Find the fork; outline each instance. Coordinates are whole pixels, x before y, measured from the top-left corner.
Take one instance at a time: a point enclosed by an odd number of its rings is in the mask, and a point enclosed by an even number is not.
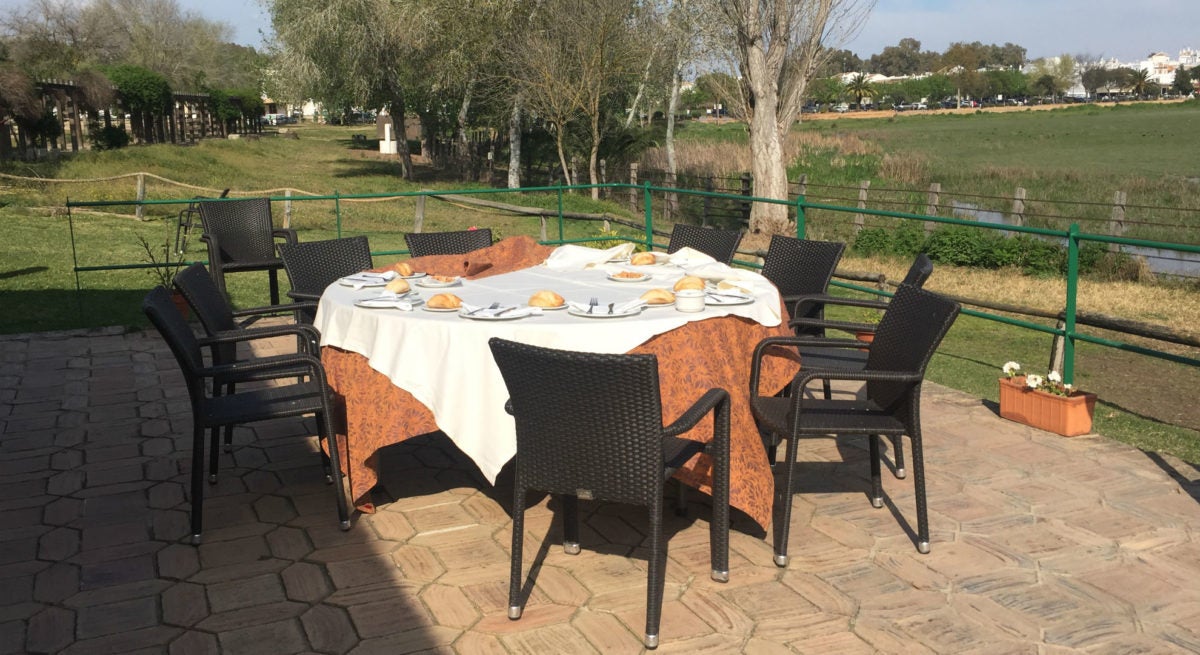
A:
[[[488,307],[486,309],[491,310],[495,310],[500,307],[500,303],[498,302],[494,302]],[[473,315],[479,312],[484,310],[484,307],[479,307],[467,313],[467,315]]]
[[[598,297],[591,297],[589,301],[589,307],[587,313],[592,314],[594,309],[599,303]]]

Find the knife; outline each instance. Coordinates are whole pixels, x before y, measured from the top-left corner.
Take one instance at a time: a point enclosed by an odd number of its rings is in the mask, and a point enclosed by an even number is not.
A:
[[[492,315],[495,317],[497,317],[514,310],[517,308],[515,306],[511,306],[503,309]]]

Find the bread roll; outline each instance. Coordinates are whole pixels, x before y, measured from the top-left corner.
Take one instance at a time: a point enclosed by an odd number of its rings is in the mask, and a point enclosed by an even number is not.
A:
[[[541,290],[532,295],[527,303],[531,306],[540,307],[559,307],[563,305],[565,301],[562,296],[553,291],[547,290]]]
[[[441,293],[430,297],[426,304],[429,307],[435,309],[453,309],[460,308],[462,303],[461,299],[453,294],[445,293]]]
[[[407,280],[398,277],[388,282],[385,286],[386,290],[397,294],[401,294],[409,292],[411,288]]]
[[[652,305],[669,304],[675,301],[675,297],[673,293],[663,288],[653,288],[642,294],[641,299]]]
[[[404,276],[411,276],[414,274],[414,270],[411,265],[407,262],[400,262],[393,267],[399,275]]]
[[[679,291],[687,289],[699,290],[703,290],[705,286],[705,281],[701,278],[693,276],[685,276],[675,283],[674,288],[675,291]]]
[[[650,252],[639,252],[631,256],[630,263],[632,265],[652,265],[656,264],[656,258],[654,254]]]
[[[457,276],[438,275],[430,275],[429,277],[433,280],[442,283],[452,283],[458,280]]]

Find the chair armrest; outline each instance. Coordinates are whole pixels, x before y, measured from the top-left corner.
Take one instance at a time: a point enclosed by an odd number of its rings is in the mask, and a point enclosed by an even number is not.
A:
[[[289,297],[295,300],[304,301],[319,301],[322,295],[323,294],[301,291],[291,290],[285,293]]]
[[[711,388],[689,407],[682,415],[669,425],[663,428],[663,436],[677,436],[691,429],[709,412],[723,404],[727,407],[729,403],[729,397],[728,392],[720,388]]]
[[[291,228],[278,228],[272,230],[272,237],[284,239],[287,244],[292,245],[296,244],[298,241],[297,235],[295,230]]]
[[[889,305],[887,301],[878,299],[845,297],[826,294],[808,294],[810,295],[789,296],[790,300],[793,304],[793,316],[802,316],[806,314],[803,310],[812,305],[819,305],[823,306],[830,305],[867,308],[884,310]]]
[[[236,343],[283,336],[297,336],[301,346],[300,351],[315,355],[320,343],[320,334],[309,325],[292,324],[278,326],[266,326],[222,331],[215,334],[198,338],[199,345],[206,347],[226,343]]]
[[[867,347],[871,345],[855,339],[836,339],[823,337],[805,336],[782,336],[780,337],[769,337],[762,340],[757,344],[752,355],[752,361],[750,381],[750,391],[752,396],[757,396],[758,392],[762,359],[767,354],[767,350],[773,347],[806,347],[856,349]]]
[[[875,333],[878,324],[862,323],[815,318],[794,318],[788,321],[788,326],[794,330],[797,328],[806,327],[832,329],[840,330],[850,332],[866,332]]]
[[[799,372],[792,380],[793,394],[799,402],[802,395],[801,391],[811,382],[815,380],[830,381],[838,380],[845,381],[881,381],[911,383],[921,382],[923,375],[910,371],[871,370],[873,371],[840,369],[811,369]]]
[[[261,374],[258,379],[272,379],[271,372],[276,378],[296,377],[295,367],[300,366],[307,367],[311,376],[319,381],[324,388],[326,384],[323,367],[319,359],[312,355],[299,353],[295,354],[282,355],[258,358],[227,364],[221,364],[200,368],[198,374],[205,377],[213,377],[246,373]]]

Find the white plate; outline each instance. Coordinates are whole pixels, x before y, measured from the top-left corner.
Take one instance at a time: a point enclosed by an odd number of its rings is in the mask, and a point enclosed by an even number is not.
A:
[[[675,301],[673,299],[671,302],[665,303],[647,303],[645,307],[648,308],[653,308],[672,307],[675,305]]]
[[[460,312],[462,307],[444,308],[437,308],[431,307],[426,304],[422,305],[423,310],[431,312],[447,313],[452,312]]]
[[[358,279],[340,278],[339,282],[342,286],[364,288],[373,288],[385,286],[388,282],[388,280],[378,279]]]
[[[431,277],[427,277],[414,283],[418,286],[430,288],[440,288],[453,286],[460,283],[461,279],[456,277],[453,281],[447,282],[436,280]]]
[[[652,279],[652,276],[645,274],[640,274],[640,277],[634,278],[618,277],[611,273],[607,275],[607,279],[617,282],[623,282],[630,283],[643,282]]]
[[[425,277],[427,274],[424,272],[415,272],[411,275],[399,275],[398,277],[405,279],[415,279]]]
[[[498,315],[481,313],[477,314],[471,314],[465,311],[460,310],[459,316],[463,318],[477,320],[483,320],[487,321],[492,320],[498,321],[524,318],[530,316],[531,314],[521,312],[522,307],[514,307],[506,313]]]
[[[624,312],[611,314],[607,313],[607,308],[597,305],[595,311],[589,314],[586,310],[578,310],[574,308],[569,308],[568,313],[574,316],[578,316],[588,318],[618,318],[631,316],[635,316],[641,313],[643,306]]]
[[[705,298],[705,304],[713,306],[734,306],[754,303],[755,297],[746,297],[738,295],[733,297],[734,294],[724,294],[719,297],[714,297],[710,293],[706,293]]]
[[[565,302],[564,304],[558,306],[550,307],[537,307],[543,311],[558,311],[563,310],[568,308],[568,306]],[[527,306],[534,307],[533,305],[529,305]]]
[[[385,299],[369,298],[360,300],[354,303],[356,306],[366,308],[380,308],[384,309],[393,308],[397,308],[394,303],[404,302],[414,307],[423,303],[422,299],[418,297],[391,300],[393,299]]]

